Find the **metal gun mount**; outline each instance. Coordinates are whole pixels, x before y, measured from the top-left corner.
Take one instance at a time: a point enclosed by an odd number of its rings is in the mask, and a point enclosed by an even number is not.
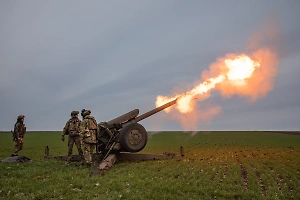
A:
[[[175,159],[173,158],[181,159],[184,155],[184,151],[182,145],[180,148],[180,153],[179,155],[174,153],[168,153],[166,152],[162,154],[147,154],[133,153],[121,152],[113,154],[114,153],[110,154],[104,159],[102,154],[96,153],[92,154],[94,166],[90,169],[92,170],[90,175],[95,176],[100,176],[106,171],[112,167],[115,163],[125,161],[139,161],[154,160],[158,160]],[[83,158],[79,155],[73,155],[70,157],[65,155],[55,156],[50,156],[49,150],[49,146],[45,146],[45,154],[44,158],[47,159],[53,158],[63,160],[65,160],[69,162],[72,161],[81,161],[82,159]]]
[[[102,122],[98,124],[100,132],[97,136],[97,144],[96,153],[93,153],[93,159],[98,166],[92,169],[92,174],[95,175],[101,174],[105,171],[109,169],[115,163],[119,161],[123,161],[148,160],[159,160],[173,158],[180,158],[184,155],[182,145],[180,148],[180,155],[175,155],[174,153],[154,154],[136,154],[130,152],[139,152],[146,146],[148,138],[147,132],[144,127],[140,124],[138,122],[155,114],[177,103],[177,99],[176,99],[145,113],[139,116],[139,110],[135,109],[129,112],[107,122]],[[45,154],[44,158],[53,158],[66,160],[71,161],[80,161],[82,158],[78,155],[72,155],[71,158],[67,156],[50,156],[49,152],[49,148],[47,145],[45,148]]]
[[[140,124],[138,122],[155,114],[177,103],[177,99],[169,102],[163,105],[145,113],[139,116],[139,109],[135,109],[129,112],[107,122],[102,122],[98,124],[101,133],[97,137],[97,152],[101,152],[105,154],[104,158],[111,152],[117,153],[120,152],[138,152],[142,150],[146,145],[148,138],[146,129]]]

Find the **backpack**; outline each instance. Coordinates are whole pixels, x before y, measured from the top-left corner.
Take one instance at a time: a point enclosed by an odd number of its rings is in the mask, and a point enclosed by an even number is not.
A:
[[[69,121],[68,132],[70,136],[79,136],[79,131],[80,123],[81,123],[79,119],[70,119]]]
[[[87,118],[89,119],[88,122],[88,129],[91,130],[97,130],[98,128],[96,120],[92,117]]]

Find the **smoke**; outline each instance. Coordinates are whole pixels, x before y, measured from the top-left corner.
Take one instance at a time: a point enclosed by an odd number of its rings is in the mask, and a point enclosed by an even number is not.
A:
[[[270,15],[263,22],[261,28],[257,31],[250,35],[246,49],[246,53],[242,53],[253,60],[259,62],[260,65],[255,69],[250,77],[244,80],[231,80],[225,79],[215,85],[214,89],[220,92],[224,98],[229,98],[234,95],[244,97],[251,102],[255,102],[257,99],[265,97],[273,88],[274,84],[274,77],[276,76],[279,63],[280,35],[279,26],[275,15]],[[194,108],[191,112],[182,114],[175,110],[171,110],[171,116],[180,121],[182,126],[185,131],[198,129],[199,124],[208,123],[216,116],[221,113],[222,109],[219,105],[208,104],[207,101],[210,96],[210,89],[209,91],[200,95],[197,95],[197,100],[191,101],[189,102],[190,106]],[[202,71],[201,78],[201,83],[208,80],[208,79],[215,78],[228,72],[228,67],[227,69],[224,62],[228,59],[234,60],[233,59],[241,55],[241,53],[237,54],[228,54],[223,57],[218,58],[215,62],[210,65],[209,70]]]
[[[251,35],[248,39],[248,44],[246,48],[248,50],[251,52],[258,50],[256,49],[267,48],[271,50],[277,54],[282,50],[282,43],[280,29],[278,20],[275,14],[272,14],[268,16],[262,21],[261,26],[258,30],[251,34]]]
[[[248,46],[245,48],[250,52],[246,54],[251,57],[251,59],[259,61],[260,67],[256,69],[251,77],[247,79],[245,84],[239,84],[239,82],[234,82],[225,80],[218,84],[215,89],[219,90],[223,96],[228,98],[235,95],[250,97],[251,100],[254,101],[259,98],[264,96],[273,89],[274,82],[274,78],[277,73],[277,68],[279,64],[279,57],[280,37],[279,26],[276,18],[273,14],[264,20],[262,24],[262,28],[251,35],[248,40]],[[233,59],[239,55],[235,54],[228,54],[224,57],[218,58],[217,61],[211,64],[210,69],[202,73],[202,80],[206,80],[209,78],[215,77],[223,73],[225,68],[224,60],[229,59]]]
[[[178,118],[180,121],[182,125],[183,130],[186,131],[196,131],[198,130],[198,126],[202,124],[210,123],[210,121],[222,111],[222,108],[218,105],[208,105],[208,102],[207,104],[199,105],[198,109],[194,109],[191,113],[187,114],[179,114],[178,112]]]
[[[251,77],[247,79],[242,82],[225,80],[220,83],[216,85],[216,89],[224,96],[222,97],[228,98],[234,95],[249,97],[249,99],[253,102],[259,98],[265,97],[267,93],[273,89],[274,82],[274,78],[277,73],[277,68],[279,64],[279,58],[276,52],[275,52],[270,48],[265,47],[257,50],[248,55],[254,60],[259,60],[260,66],[253,73]],[[210,67],[211,70],[203,73],[202,75],[202,79],[206,79],[217,75],[214,74],[218,74],[222,73],[225,58],[226,59],[232,59],[238,56],[234,54],[229,54],[224,57],[219,59],[214,63]]]
[[[249,37],[248,41],[248,45],[246,48],[249,52],[250,57],[254,60],[258,60],[260,63],[260,67],[255,70],[250,78],[246,80],[247,84],[236,86],[225,81],[217,85],[217,89],[221,92],[224,97],[229,97],[236,94],[242,96],[246,96],[251,98],[249,99],[253,102],[259,98],[265,97],[273,88],[274,82],[274,78],[277,73],[277,68],[279,64],[279,56],[281,40],[279,28],[279,24],[275,15],[271,15],[264,19],[262,25],[261,29],[255,32]],[[226,58],[231,58],[235,56],[232,54],[226,56]],[[212,67],[216,67],[221,65],[219,62]]]

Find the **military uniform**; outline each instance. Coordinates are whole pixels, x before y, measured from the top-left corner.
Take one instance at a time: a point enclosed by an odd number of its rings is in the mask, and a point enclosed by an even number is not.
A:
[[[23,139],[26,132],[26,127],[24,123],[25,116],[23,115],[19,115],[17,119],[17,121],[14,126],[13,136],[14,146],[14,154],[13,152],[12,156],[18,156],[18,152],[23,149],[24,141]]]
[[[62,133],[62,141],[66,140],[64,139],[65,135],[68,135],[68,155],[70,159],[72,155],[73,146],[75,142],[79,155],[83,158],[83,152],[81,146],[81,139],[79,133],[79,129],[81,121],[77,116],[79,112],[77,111],[72,111],[71,114],[71,118],[67,121]]]
[[[80,134],[83,140],[84,146],[84,156],[86,164],[91,165],[93,160],[92,159],[92,154],[96,146],[97,140],[97,135],[99,131],[99,129],[97,125],[97,123],[94,117],[90,115],[91,112],[92,111],[83,109],[81,114],[83,118],[83,120],[80,125]]]

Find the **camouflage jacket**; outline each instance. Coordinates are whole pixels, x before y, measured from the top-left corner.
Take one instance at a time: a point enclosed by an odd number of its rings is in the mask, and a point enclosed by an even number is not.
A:
[[[26,133],[26,128],[25,124],[24,124],[21,122],[16,122],[14,126],[14,130],[13,135],[14,138],[23,138],[25,133]]]
[[[96,143],[97,141],[97,134],[99,131],[99,129],[96,121],[94,117],[89,115],[86,115],[80,125],[80,135],[83,139],[84,142],[89,143]]]
[[[81,120],[76,117],[72,118],[70,118],[66,123],[63,129],[62,136],[66,135],[73,136],[79,136],[79,130],[81,122]]]

